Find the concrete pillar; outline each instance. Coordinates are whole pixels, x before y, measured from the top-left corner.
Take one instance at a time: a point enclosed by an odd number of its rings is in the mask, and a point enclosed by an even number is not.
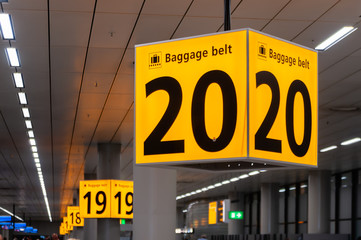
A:
[[[120,144],[106,143],[98,143],[98,150],[99,156],[97,168],[97,175],[98,179],[120,179],[120,154],[121,146]],[[119,219],[112,219],[98,219],[97,239],[120,239],[120,226]]]
[[[81,239],[84,240],[97,240],[97,219],[85,218],[84,220],[83,235]],[[84,180],[96,180],[96,174],[84,174]]]
[[[272,183],[263,183],[261,186],[261,226],[260,233],[263,234],[274,234],[278,233],[279,213],[279,188],[278,184]]]
[[[328,171],[313,171],[309,173],[308,191],[308,233],[312,234],[317,233],[330,233],[330,204],[331,206],[330,197],[330,191],[331,193],[330,183],[331,173]]]
[[[134,208],[133,231],[133,240],[175,240],[176,216],[176,170],[172,170],[168,169],[138,166],[134,165],[133,168],[134,190]]]
[[[244,213],[244,194],[237,192],[231,192],[229,193],[230,207],[230,211],[243,211]],[[235,235],[244,234],[244,220],[231,220],[230,218],[228,225],[228,234],[231,235]]]

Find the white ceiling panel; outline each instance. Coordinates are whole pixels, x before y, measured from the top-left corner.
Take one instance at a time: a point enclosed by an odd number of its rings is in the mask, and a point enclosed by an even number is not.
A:
[[[181,24],[177,30],[173,38],[177,38],[188,37],[205,34],[213,33],[217,31],[219,27],[223,24],[223,19],[221,18],[215,18],[195,17],[188,17],[184,18]]]
[[[240,5],[232,15],[233,17],[244,18],[266,19],[270,19],[272,18],[286,5],[289,0],[267,1],[261,0],[243,0],[243,1]]]
[[[123,74],[118,74],[113,86],[112,91],[112,93],[123,94],[134,94],[134,75],[132,74],[125,74],[121,73]]]
[[[129,47],[126,51],[119,71],[119,74],[133,74],[134,76],[135,57],[135,54],[134,45],[129,45]]]
[[[81,96],[79,106],[80,109],[100,109],[103,107],[105,100],[107,96],[106,94],[99,94],[87,93],[83,93]]]
[[[360,57],[349,57],[344,60],[337,63],[335,67],[327,69],[326,71],[322,72],[319,76],[319,88],[320,96],[322,96],[322,92],[328,88],[332,86],[339,81],[341,81],[359,70],[360,70],[361,66],[360,62],[358,62],[359,58]],[[322,99],[322,101],[326,100],[327,101],[329,99]],[[343,69],[343,71],[339,71],[339,69]]]
[[[261,19],[243,18],[236,18],[232,17],[231,27],[234,31],[236,29],[247,28],[251,28],[257,30],[259,30],[267,24],[268,20]]]
[[[47,2],[42,0],[23,1],[11,1],[11,0],[6,3],[3,3],[3,6],[5,11],[9,9],[10,10],[16,9],[19,10],[25,10],[29,11],[34,10],[44,10],[44,12],[47,8]]]
[[[9,12],[11,15],[12,21],[15,35],[16,43],[23,46],[46,46],[48,41],[46,33],[47,33],[47,11],[20,11],[14,10]]]
[[[132,104],[133,100],[133,95],[119,94],[111,94],[106,105],[107,108],[110,109],[122,109],[126,110]]]
[[[97,7],[97,12],[105,13],[123,13],[138,14],[142,5],[143,1],[144,0],[136,0],[128,1],[124,0],[114,1],[102,0],[98,0]]]
[[[343,106],[350,106],[355,104],[361,100],[361,96],[360,98],[352,98],[348,97],[348,95],[356,91],[361,93],[361,87],[360,83],[361,75],[361,64],[358,71],[354,73],[350,74],[350,75],[343,79],[339,79],[339,81],[330,88],[328,88],[324,91],[322,93],[322,103],[320,100],[320,106],[325,107],[324,104],[329,107],[336,106],[340,106],[339,101],[341,99],[346,99],[349,101],[341,100],[341,102],[349,102]]]
[[[339,2],[336,6],[326,13],[320,20],[325,21],[341,22],[345,24],[353,24],[359,21],[361,5],[361,2],[357,0],[344,0]]]
[[[93,0],[79,0],[73,1],[75,0],[64,0],[60,1],[54,0],[50,2],[50,7],[51,11],[59,11],[63,12],[65,11],[74,12],[93,12],[95,1]]]
[[[145,0],[145,5],[142,14],[163,15],[183,15],[191,2],[191,0],[177,1],[179,0],[166,0],[168,1],[160,0],[147,0],[146,2]]]
[[[82,87],[82,92],[85,93],[107,93],[109,89],[114,78],[114,73],[96,73],[88,72],[84,74],[86,75],[85,76]]]
[[[111,123],[111,124],[115,123],[118,125],[120,124],[124,117],[127,112],[127,109],[118,109],[110,108],[106,107],[103,112],[100,123],[107,122]]]
[[[95,17],[95,22],[94,22],[92,35],[93,35],[90,45],[91,47],[104,48],[125,48],[137,17],[137,14],[113,14],[97,13]]]
[[[86,72],[97,73],[115,73],[116,69],[119,64],[124,49],[118,48],[114,49],[110,48],[90,48],[88,54],[88,58],[86,68]]]
[[[311,0],[303,0],[301,1],[291,1],[284,10],[277,15],[276,19],[289,20],[293,20],[312,21],[316,19],[326,12],[330,8],[339,0],[319,0],[315,1]]]
[[[290,21],[278,20],[274,20],[263,29],[264,32],[278,37],[286,40],[290,40],[292,39],[300,32],[311,23],[307,21]]]
[[[52,73],[55,74],[58,72],[82,72],[83,68],[86,50],[86,48],[80,47],[52,47],[51,50],[51,54],[52,56],[51,61]]]
[[[181,19],[181,16],[172,16],[150,15],[142,15],[139,20],[134,33],[132,39],[130,43],[130,47],[133,47],[134,45],[159,41],[169,40],[176,27]]]
[[[70,46],[85,47],[87,46],[90,30],[92,15],[91,13],[77,12],[51,12],[51,39],[52,41],[51,46]]]

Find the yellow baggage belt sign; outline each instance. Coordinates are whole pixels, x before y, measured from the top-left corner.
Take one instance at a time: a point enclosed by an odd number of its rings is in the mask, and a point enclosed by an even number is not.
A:
[[[137,164],[159,164],[174,165],[207,162],[234,161],[239,159],[286,164],[317,166],[317,117],[318,113],[317,78],[317,52],[249,29],[191,38],[136,46],[135,113],[135,155]]]
[[[80,207],[78,206],[68,206],[67,209],[68,224],[71,226],[74,226],[79,227],[84,226],[84,218],[80,217]]]
[[[79,199],[80,217],[87,218],[133,218],[133,181],[111,180],[91,180],[89,181],[80,181],[79,186]]]

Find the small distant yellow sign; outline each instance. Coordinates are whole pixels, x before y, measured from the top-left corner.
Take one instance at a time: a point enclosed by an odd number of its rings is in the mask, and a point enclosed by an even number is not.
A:
[[[209,203],[208,218],[208,224],[216,224],[217,222],[217,201],[213,201],[215,202],[211,202]]]
[[[112,195],[111,204],[111,218],[133,219],[133,181],[131,181],[111,180],[111,197]]]
[[[80,181],[79,188],[79,197],[80,217],[89,218],[114,218],[133,219],[133,181],[113,180],[91,180],[89,181]]]
[[[68,233],[73,230],[73,226],[69,224],[68,218],[66,215],[64,218],[63,216],[63,221],[66,232]]]
[[[249,29],[241,30],[136,46],[135,93],[135,159],[137,164],[158,164],[175,165],[196,163],[247,160],[255,162],[289,165],[317,166],[318,104],[318,63],[316,51]]]
[[[110,191],[111,187],[110,180],[90,180],[86,181],[80,181],[79,188],[79,197],[80,217],[87,218],[110,218]]]
[[[59,234],[62,235],[66,235],[67,233],[66,228],[65,230],[64,222],[62,222],[59,228]]]
[[[79,227],[84,226],[84,218],[80,217],[80,210],[79,206],[68,206],[67,209],[67,214],[69,225]]]

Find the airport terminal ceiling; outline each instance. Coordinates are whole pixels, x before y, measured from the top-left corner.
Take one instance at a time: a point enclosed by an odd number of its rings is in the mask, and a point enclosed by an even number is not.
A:
[[[15,40],[1,40],[0,69],[0,206],[11,211],[14,203],[17,215],[35,220],[49,220],[41,186],[25,120],[31,121],[38,154],[52,217],[56,221],[65,214],[65,206],[72,204],[79,181],[83,179],[85,173],[95,173],[97,166],[97,142],[122,143],[121,170],[125,180],[133,180],[134,66],[134,45],[223,31],[223,0],[69,0],[42,0],[22,1],[10,0],[1,3],[1,12],[10,14],[15,35]],[[339,146],[335,150],[318,154],[319,168],[339,172],[361,167],[360,143],[348,146],[340,146],[341,141],[361,136],[361,83],[361,33],[359,29],[328,50],[319,53],[319,149],[334,145]],[[361,2],[357,0],[231,0],[231,28],[236,29],[249,27],[308,47],[313,48],[343,26],[359,27],[361,20]],[[284,184],[306,180],[309,169],[271,170],[248,179],[242,184],[237,183],[237,190],[248,192],[256,190],[261,182],[278,182]],[[183,194],[241,173],[212,173],[205,171],[200,172],[189,169],[178,170],[177,194]],[[21,67],[10,67],[4,50],[9,47],[17,48]],[[210,190],[198,196],[207,197],[217,194],[226,194],[235,185],[229,184],[214,191]],[[15,71],[21,73],[25,84],[24,88],[15,88],[12,75]],[[18,97],[18,92],[26,92],[27,105],[20,105]],[[24,118],[22,107],[28,107],[31,116]]]

